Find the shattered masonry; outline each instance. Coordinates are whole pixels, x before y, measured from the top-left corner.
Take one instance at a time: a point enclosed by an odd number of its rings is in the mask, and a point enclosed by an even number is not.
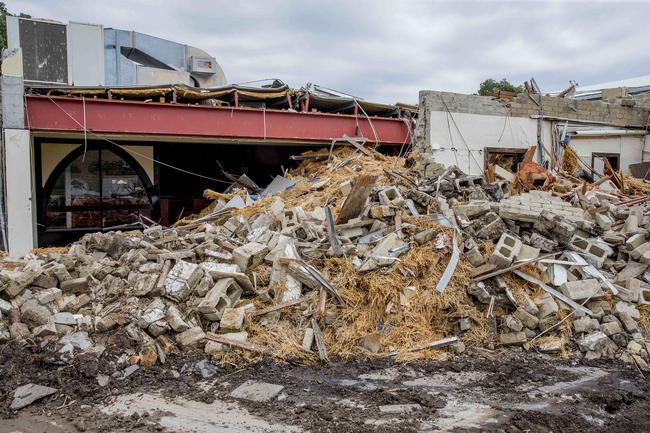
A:
[[[414,152],[406,159],[339,147],[328,161],[306,160],[255,202],[243,188],[224,195],[199,216],[169,228],[154,225],[141,232],[90,233],[68,248],[36,250],[21,260],[2,259],[0,341],[41,341],[68,360],[83,350],[99,356],[114,356],[115,374],[126,374],[130,365],[150,366],[163,361],[171,350],[200,350],[218,360],[251,360],[263,356],[328,361],[335,357],[390,355],[399,360],[447,356],[478,346],[493,349],[512,346],[587,359],[617,357],[647,369],[650,287],[647,196],[589,185],[574,187],[569,178],[546,177],[542,187],[532,186],[518,180],[521,173],[496,172],[511,181],[466,175],[456,167],[442,167],[430,154]],[[113,355],[120,335],[131,343]]]

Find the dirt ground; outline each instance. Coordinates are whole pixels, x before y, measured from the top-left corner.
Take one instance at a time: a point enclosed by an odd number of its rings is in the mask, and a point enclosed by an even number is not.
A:
[[[0,389],[0,432],[50,433],[75,432],[346,432],[527,432],[533,433],[552,432],[650,432],[650,381],[633,367],[613,361],[578,362],[518,351],[490,352],[469,352],[450,361],[434,361],[394,364],[391,359],[339,361],[328,366],[281,363],[271,360],[242,368],[211,364],[198,354],[171,354],[165,365],[137,371],[123,380],[112,376],[105,387],[98,384],[98,376],[114,374],[111,354],[104,354],[98,362],[94,355],[79,356],[70,364],[63,363],[56,355],[35,347],[23,348],[10,344],[0,347],[0,369],[3,373]],[[232,399],[228,393],[249,379],[285,386],[277,399],[266,403]],[[15,388],[28,382],[58,388],[58,392],[17,412],[9,410]],[[380,405],[417,404],[411,413],[382,413]]]

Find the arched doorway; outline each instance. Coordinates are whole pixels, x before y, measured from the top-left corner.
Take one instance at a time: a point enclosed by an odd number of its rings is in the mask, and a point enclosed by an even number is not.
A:
[[[152,218],[152,211],[158,200],[158,196],[150,180],[138,162],[125,150],[117,146],[98,143],[89,143],[87,147],[81,146],[69,153],[53,170],[43,188],[38,212],[39,228],[39,246],[65,244],[81,237],[84,233],[93,231],[126,230],[140,227],[141,216]]]

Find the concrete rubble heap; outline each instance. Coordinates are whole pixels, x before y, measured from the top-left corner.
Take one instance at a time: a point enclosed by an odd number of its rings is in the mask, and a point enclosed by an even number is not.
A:
[[[508,181],[487,182],[483,176],[467,176],[455,167],[442,167],[426,154],[418,155],[414,171],[403,158],[387,157],[371,150],[337,149],[328,161],[307,160],[254,201],[244,189],[216,194],[214,205],[196,218],[169,228],[154,225],[141,232],[91,233],[64,250],[40,249],[19,260],[2,259],[0,274],[0,342],[39,343],[70,358],[81,351],[99,355],[118,346],[116,335],[124,335],[132,342],[118,362],[148,366],[164,361],[169,350],[198,350],[215,357],[256,354],[329,360],[328,355],[414,354],[459,353],[469,346],[483,346],[492,349],[508,346],[593,358],[617,357],[646,368],[650,337],[647,327],[650,298],[650,204],[619,205],[620,198],[593,188],[573,204],[550,191],[531,190],[517,194]],[[442,272],[448,267],[453,273],[448,282]],[[460,261],[453,258],[458,245]]]

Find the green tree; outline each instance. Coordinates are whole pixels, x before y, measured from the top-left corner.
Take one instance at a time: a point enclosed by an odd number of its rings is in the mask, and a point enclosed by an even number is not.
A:
[[[14,14],[9,13],[4,2],[0,2],[0,49],[4,49],[8,47],[7,38],[6,17]],[[31,18],[29,14],[20,13],[18,16],[22,18]]]
[[[500,82],[490,78],[481,83],[478,91],[478,95],[485,96],[489,96],[494,91],[505,91],[519,93],[525,92],[523,86],[515,86],[508,81],[504,77]]]

